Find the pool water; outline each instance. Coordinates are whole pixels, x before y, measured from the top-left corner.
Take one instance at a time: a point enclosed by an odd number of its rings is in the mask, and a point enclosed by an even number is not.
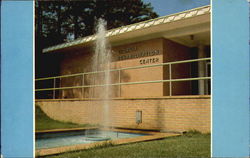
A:
[[[91,130],[89,131],[81,131],[67,132],[47,133],[42,133],[36,134],[36,144],[35,142],[36,149],[54,148],[55,147],[67,146],[80,144],[84,144],[93,143],[98,141],[102,141],[102,138],[105,138],[113,140],[117,139],[137,137],[147,135],[145,134],[127,133],[123,132],[105,131],[106,132],[95,130]]]

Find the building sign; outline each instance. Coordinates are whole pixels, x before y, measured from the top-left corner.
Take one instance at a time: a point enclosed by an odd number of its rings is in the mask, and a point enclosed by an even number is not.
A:
[[[119,50],[119,54],[123,54],[128,53],[134,51],[138,50],[137,49],[137,47],[136,46],[132,47],[126,48]]]
[[[158,50],[153,50],[151,51],[144,51],[132,54],[128,54],[120,55],[118,58],[119,62],[121,60],[132,59],[144,57],[146,57],[158,55],[160,54],[160,51]],[[136,50],[136,46],[135,49],[125,49],[119,51],[120,54],[131,52],[133,50],[133,51]]]
[[[159,58],[150,58],[148,59],[142,59],[140,60],[140,64],[151,64],[159,62]]]

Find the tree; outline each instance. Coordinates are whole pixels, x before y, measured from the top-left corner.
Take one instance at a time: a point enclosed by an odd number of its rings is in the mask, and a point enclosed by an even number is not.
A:
[[[37,35],[41,35],[38,38],[46,39],[42,46],[43,48],[60,43],[68,40],[86,36],[89,35],[94,34],[94,27],[96,22],[98,18],[103,18],[107,21],[107,25],[108,29],[110,29],[134,23],[158,17],[158,15],[154,12],[152,7],[150,3],[143,3],[142,0],[101,0],[87,0],[77,1],[63,0],[61,1],[36,1],[36,31]]]

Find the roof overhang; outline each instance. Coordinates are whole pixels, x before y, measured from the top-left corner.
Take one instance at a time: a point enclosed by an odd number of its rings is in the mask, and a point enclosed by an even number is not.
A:
[[[197,46],[201,44],[208,45],[210,44],[210,6],[205,6],[203,7],[197,8],[190,10],[166,16],[161,17],[154,19],[121,27],[117,28],[107,31],[107,36],[112,46],[114,46],[136,42],[156,38],[164,38],[169,39],[187,46],[192,47]],[[87,37],[77,39],[73,41],[61,44],[44,49],[42,53],[57,52],[63,52],[74,49],[80,49],[91,46],[96,38],[95,34]]]

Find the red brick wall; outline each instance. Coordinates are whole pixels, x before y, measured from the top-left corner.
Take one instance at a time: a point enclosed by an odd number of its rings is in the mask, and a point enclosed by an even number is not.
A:
[[[186,60],[190,59],[190,48],[172,41],[170,40],[165,39],[164,42],[164,53],[163,55],[164,63],[169,62],[177,61]],[[171,74],[172,74],[171,78],[173,79],[190,78],[191,76],[190,67],[190,63],[184,63],[182,64],[173,64],[171,67]],[[172,95],[190,95],[191,93],[191,81],[187,81],[183,82],[172,82]],[[163,72],[164,78],[165,80],[169,79],[169,66],[164,66],[164,70]],[[165,82],[164,85],[164,96],[169,96],[169,82]]]
[[[151,98],[131,99],[115,99],[110,102],[109,115],[111,120],[110,125],[116,127],[130,128],[145,129],[158,129],[172,131],[177,131],[181,132],[195,129],[204,132],[210,132],[210,96],[179,96],[177,97]],[[36,104],[40,106],[47,115],[54,119],[64,121],[68,121],[72,122],[79,123],[101,124],[103,117],[102,111],[104,111],[102,105],[103,101],[94,99],[96,100],[37,100]],[[135,120],[136,120],[136,111],[141,109],[142,113],[142,123],[138,125]]]

